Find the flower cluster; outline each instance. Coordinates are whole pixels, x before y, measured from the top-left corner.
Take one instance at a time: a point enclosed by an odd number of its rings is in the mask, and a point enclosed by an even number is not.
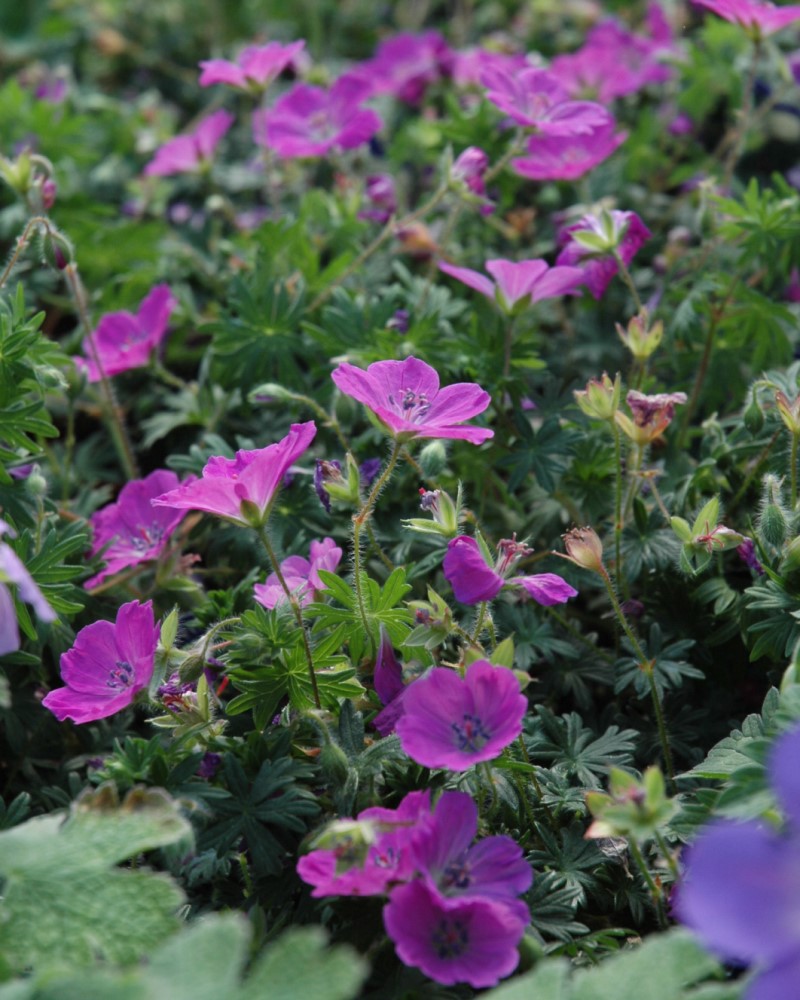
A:
[[[476,987],[492,986],[518,966],[518,945],[529,918],[527,907],[517,897],[531,886],[532,873],[518,845],[508,836],[490,836],[473,844],[477,831],[477,809],[471,797],[462,792],[445,792],[431,811],[429,791],[408,793],[396,810],[377,807],[362,811],[354,821],[339,821],[320,839],[329,843],[299,860],[297,871],[313,887],[312,896],[389,894],[383,922],[401,960],[442,984],[468,983]]]

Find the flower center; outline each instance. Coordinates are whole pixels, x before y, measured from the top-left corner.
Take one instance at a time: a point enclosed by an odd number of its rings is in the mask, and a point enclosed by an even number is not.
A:
[[[445,892],[449,889],[468,889],[471,883],[471,870],[466,858],[460,857],[449,864],[444,870],[442,877],[442,888]]]
[[[133,534],[129,535],[128,540],[130,546],[137,554],[142,555],[160,543],[164,535],[164,529],[154,521],[149,527],[142,525],[138,526],[138,534]]]
[[[454,734],[458,749],[471,752],[479,751],[489,740],[491,735],[486,729],[479,718],[469,713],[465,713],[461,724],[452,722],[451,727]]]
[[[443,918],[434,929],[432,936],[432,945],[439,959],[448,959],[460,957],[467,949],[469,942],[467,927],[461,920]]]
[[[410,389],[401,390],[402,394],[398,402],[391,393],[387,399],[392,407],[398,410],[404,419],[413,423],[421,423],[429,412],[431,405],[425,393],[418,393]]]
[[[117,660],[113,669],[109,672],[109,676],[106,683],[108,687],[114,690],[124,690],[131,686],[133,679],[133,670],[130,664],[126,661]]]

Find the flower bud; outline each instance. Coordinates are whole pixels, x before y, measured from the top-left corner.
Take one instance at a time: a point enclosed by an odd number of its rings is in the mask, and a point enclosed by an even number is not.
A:
[[[420,489],[421,509],[431,514],[432,520],[419,518],[409,519],[402,522],[404,527],[424,533],[435,534],[449,538],[455,538],[459,533],[461,495],[460,491],[456,502],[444,491],[440,490],[428,491]]]
[[[426,444],[419,453],[418,457],[418,461],[426,477],[430,479],[438,477],[444,469],[447,461],[447,452],[446,447],[441,440],[433,440]]]
[[[585,390],[577,390],[573,392],[576,401],[583,413],[592,418],[609,421],[614,420],[614,416],[619,407],[621,390],[621,377],[618,372],[613,382],[605,371],[600,380],[592,379],[587,383]]]
[[[624,345],[629,349],[636,360],[643,361],[650,357],[659,346],[663,336],[663,323],[659,320],[650,327],[648,311],[644,309],[630,319],[627,328],[623,328],[621,324],[616,324],[617,331]]]
[[[794,436],[800,435],[800,395],[796,396],[792,401],[780,390],[775,391],[775,400],[779,414],[785,425]]]
[[[759,404],[757,396],[757,391],[753,387],[751,401],[745,410],[743,416],[743,421],[748,432],[753,435],[758,434],[764,426],[765,420],[764,412]]]
[[[580,567],[604,575],[606,571],[603,562],[603,549],[601,541],[597,533],[589,526],[571,529],[562,537],[567,551],[565,557]]]
[[[779,479],[772,475],[767,475],[764,479],[764,487],[761,502],[761,509],[757,521],[757,528],[760,539],[764,545],[780,548],[788,537],[791,515],[784,505],[782,492]]]

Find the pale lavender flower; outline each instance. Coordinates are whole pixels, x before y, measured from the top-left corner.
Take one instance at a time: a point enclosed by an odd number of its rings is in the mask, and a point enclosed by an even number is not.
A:
[[[19,650],[20,640],[16,612],[13,599],[7,585],[12,584],[16,586],[20,598],[33,607],[39,619],[45,622],[51,622],[58,618],[30,574],[16,553],[7,542],[0,541],[0,656]],[[0,539],[5,534],[13,538],[16,534],[7,523],[0,518]]]
[[[152,354],[159,346],[165,337],[170,316],[177,303],[169,287],[163,284],[154,287],[141,303],[136,315],[124,310],[104,315],[91,335],[83,343],[84,358],[74,358],[78,367],[85,372],[89,382],[98,382],[103,376],[110,377],[148,364]]]
[[[276,443],[261,449],[238,451],[234,460],[218,456],[210,458],[203,470],[201,478],[182,483],[179,487],[154,499],[152,504],[184,510],[199,510],[219,516],[244,526],[259,526],[266,523],[274,499],[288,469],[309,446],[317,431],[313,420],[302,424],[293,424],[288,435]]]
[[[206,87],[218,83],[224,83],[239,89],[259,93],[266,89],[282,72],[292,65],[305,45],[305,41],[301,40],[284,46],[277,42],[271,42],[263,46],[249,47],[242,52],[236,62],[220,59],[204,61],[200,63],[202,71],[199,81],[199,86]]]
[[[234,116],[221,108],[203,120],[192,133],[172,139],[158,149],[154,158],[144,169],[145,176],[166,176],[200,170],[209,164],[219,143],[234,122]]]
[[[354,398],[372,410],[393,436],[400,440],[410,440],[414,438],[441,438],[462,439],[477,445],[492,437],[494,432],[486,428],[463,426],[463,422],[484,411],[491,401],[489,394],[478,385],[471,383],[458,383],[440,388],[438,375],[433,368],[415,357],[408,357],[402,361],[381,361],[369,365],[366,371],[345,362],[332,372],[333,381],[342,392]]]
[[[800,728],[795,727],[777,740],[768,764],[770,783],[789,821],[789,833],[780,836],[769,823],[758,820],[740,823],[720,819],[704,829],[688,852],[685,878],[678,891],[675,909],[679,919],[694,930],[706,946],[727,960],[755,965],[759,972],[746,991],[744,1000],[787,1000],[796,996],[800,973],[800,770],[797,765],[800,755]]]
[[[61,676],[66,686],[52,691],[43,699],[43,703],[61,722],[68,718],[79,724],[105,718],[118,712],[132,703],[136,695],[147,687],[152,677],[159,630],[154,621],[152,602],[141,604],[135,601],[120,606],[115,623],[99,621],[85,627],[79,632],[71,649],[61,657]]]
[[[563,295],[579,293],[579,286],[585,281],[582,269],[575,267],[550,267],[544,259],[535,259],[518,262],[500,259],[486,261],[486,269],[493,280],[474,270],[440,262],[439,269],[493,300],[505,312],[512,312],[520,308],[526,308],[536,302]]]
[[[485,660],[477,660],[469,666],[463,678],[451,668],[435,668],[408,686],[403,699],[404,712],[395,727],[404,751],[417,763],[427,767],[463,771],[477,763],[493,759],[520,734],[528,700],[522,695],[515,675],[504,667],[495,667]]]
[[[334,573],[344,553],[331,537],[327,537],[321,541],[313,540],[310,545],[309,559],[299,556],[291,556],[280,563],[281,572],[290,591],[297,599],[301,606],[306,606],[316,600],[318,592],[324,589],[325,585],[319,576],[319,569]],[[288,598],[276,575],[273,571],[264,584],[255,584],[254,589],[256,600],[266,608],[273,609],[281,604],[288,603]]]
[[[117,500],[93,514],[90,520],[93,531],[92,556],[102,552],[107,567],[83,584],[87,590],[95,587],[108,577],[139,564],[156,559],[162,554],[172,534],[185,515],[185,511],[178,511],[168,508],[153,508],[151,499],[179,486],[178,476],[172,471],[156,470],[143,479],[129,482],[121,490]]]
[[[337,79],[329,90],[301,83],[296,85],[269,108],[253,115],[253,132],[256,143],[271,149],[281,157],[287,158],[324,156],[336,149],[352,149],[369,141],[382,128],[382,120],[373,110],[361,108],[362,103],[371,95],[369,85],[349,73]]]

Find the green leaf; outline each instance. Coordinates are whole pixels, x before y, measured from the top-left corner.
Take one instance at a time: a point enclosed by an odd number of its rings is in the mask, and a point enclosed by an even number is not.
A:
[[[0,954],[14,970],[38,969],[57,964],[69,967],[88,965],[100,958],[120,964],[134,963],[177,927],[175,912],[184,897],[172,879],[143,870],[123,870],[112,868],[117,862],[147,850],[186,839],[192,831],[167,794],[156,791],[133,791],[119,808],[110,785],[80,799],[65,823],[60,813],[35,818],[0,835],[0,871],[6,882],[0,917]]]

